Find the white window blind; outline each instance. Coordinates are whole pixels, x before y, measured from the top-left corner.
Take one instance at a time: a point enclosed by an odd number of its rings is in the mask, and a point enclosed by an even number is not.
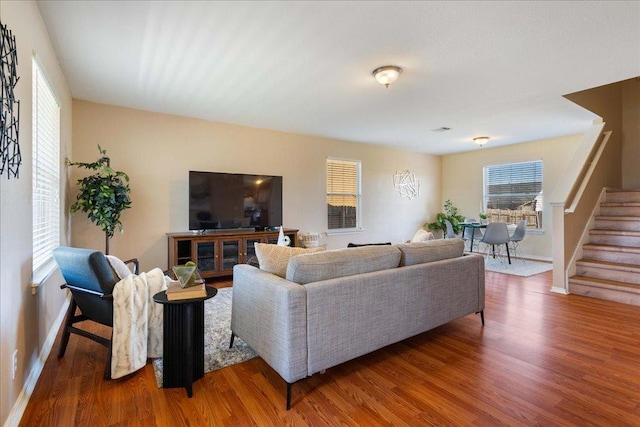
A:
[[[33,269],[34,273],[52,261],[52,249],[60,245],[60,169],[59,149],[60,143],[60,107],[41,69],[34,57],[33,62],[33,145],[32,190],[33,202]]]
[[[356,229],[360,228],[360,187],[361,163],[357,161],[333,159],[327,159],[326,167],[327,185],[328,229],[333,231],[342,230]]]
[[[489,166],[484,168],[484,200],[486,209],[508,209],[512,210],[525,209],[540,211],[542,207],[535,204],[539,202],[542,189],[542,160],[527,162]]]

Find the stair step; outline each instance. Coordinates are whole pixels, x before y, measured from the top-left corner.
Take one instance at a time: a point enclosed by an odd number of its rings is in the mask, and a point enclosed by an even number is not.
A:
[[[593,260],[632,264],[640,264],[640,248],[636,247],[612,245],[588,243],[583,245],[583,254],[584,258],[593,259]]]
[[[640,231],[640,216],[630,216],[622,215],[618,216],[614,215],[597,215],[595,218],[595,224],[597,229],[636,231]]]
[[[640,231],[627,230],[593,229],[589,231],[589,242],[591,243],[607,245],[615,245],[629,247],[640,247]]]
[[[602,261],[590,259],[581,259],[576,262],[576,275],[592,278],[605,279],[637,285],[640,285],[640,266],[629,264],[613,262]]]
[[[631,216],[636,216],[640,215],[640,203],[635,202],[612,203],[604,202],[600,204],[600,214],[614,216],[618,215]]]
[[[608,190],[606,194],[606,202],[640,202],[640,191],[636,190]]]
[[[581,295],[591,297],[633,305],[640,306],[640,286],[632,284],[610,280],[594,278],[576,275],[569,278],[569,290],[571,294]]]

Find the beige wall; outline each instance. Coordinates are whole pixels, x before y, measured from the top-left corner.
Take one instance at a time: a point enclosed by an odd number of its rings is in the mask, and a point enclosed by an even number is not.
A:
[[[32,260],[32,230],[31,226],[32,210],[31,186],[32,136],[32,52],[37,52],[58,97],[61,102],[61,118],[62,160],[71,150],[71,98],[36,4],[30,1],[0,1],[0,19],[15,35],[18,54],[18,74],[20,78],[16,88],[16,96],[20,103],[20,145],[23,162],[19,170],[20,178],[7,180],[6,175],[0,176],[0,196],[1,202],[0,225],[0,305],[1,322],[0,357],[0,424],[5,424],[9,415],[15,420],[13,410],[24,385],[35,377],[28,378],[29,374],[37,370],[41,362],[39,358],[51,330],[64,304],[66,293],[58,288],[62,279],[56,274],[43,285],[37,295],[32,295],[30,288]],[[12,357],[14,349],[18,349],[18,370],[16,378],[12,380]],[[69,230],[66,220],[62,220],[62,241],[66,244]],[[67,179],[62,176],[63,200],[66,196]]]
[[[492,148],[488,146],[464,153],[443,156],[442,165],[442,201],[449,199],[459,208],[462,215],[469,217],[477,218],[482,208],[483,186],[483,166],[538,160],[543,160],[543,194],[547,196],[551,194],[559,178],[573,154],[580,140],[581,135],[571,136],[535,141],[509,146]],[[543,212],[543,232],[530,232],[520,246],[520,250],[523,256],[545,259],[551,259],[551,211],[545,198]]]
[[[284,227],[326,232],[326,202],[325,161],[328,156],[362,160],[363,187],[363,233],[323,237],[329,249],[343,247],[349,242],[402,241],[411,238],[419,226],[440,209],[440,157],[336,140],[251,128],[78,101],[74,101],[73,161],[93,161],[98,155],[97,144],[106,149],[113,167],[130,175],[133,201],[132,208],[123,214],[124,234],[116,233],[111,243],[111,253],[124,258],[140,257],[142,270],[167,266],[167,239],[164,233],[188,230],[188,170],[276,175],[283,175]],[[74,214],[72,242],[76,246],[104,249],[104,238],[101,232],[81,214]],[[409,168],[421,181],[421,197],[412,200],[402,198],[392,185],[393,173]]]
[[[626,189],[640,189],[640,169],[639,165],[640,155],[640,78],[625,81],[622,84],[622,136],[623,141],[622,152],[622,187]]]

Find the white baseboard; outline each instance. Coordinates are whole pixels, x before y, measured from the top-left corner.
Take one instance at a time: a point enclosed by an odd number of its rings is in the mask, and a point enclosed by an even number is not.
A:
[[[61,325],[63,321],[71,299],[67,299],[63,305],[51,328],[48,333],[39,356],[32,367],[21,391],[3,427],[17,427],[20,423],[22,417],[48,357],[50,353]]]
[[[569,295],[569,293],[565,288],[561,287],[555,287],[555,286],[551,288],[550,291],[554,293],[557,293],[565,295]]]

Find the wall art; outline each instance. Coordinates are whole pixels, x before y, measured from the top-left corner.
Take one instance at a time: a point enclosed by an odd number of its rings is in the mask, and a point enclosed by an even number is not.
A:
[[[410,199],[418,198],[420,194],[420,181],[415,176],[415,175],[408,170],[404,170],[394,173],[393,180],[394,188],[399,192],[402,197],[406,197]]]
[[[7,171],[7,178],[19,178],[19,167],[22,162],[19,143],[19,129],[20,101],[15,98],[14,90],[19,79],[17,72],[18,58],[15,37],[7,27],[0,22],[0,175]]]

